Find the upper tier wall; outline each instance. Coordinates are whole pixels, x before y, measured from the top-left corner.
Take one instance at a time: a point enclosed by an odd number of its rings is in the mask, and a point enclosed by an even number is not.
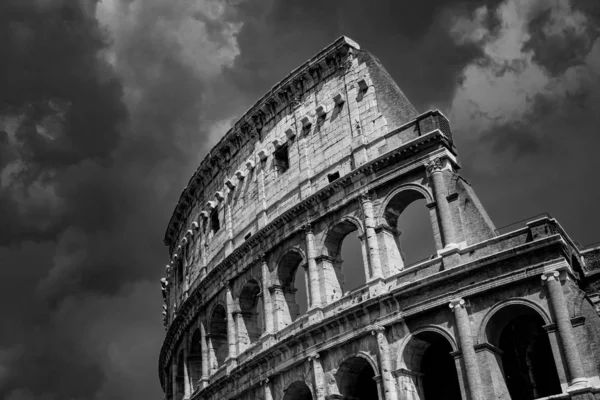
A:
[[[195,235],[196,242],[187,244],[189,250],[186,254],[189,263],[199,263],[204,266],[220,262],[249,236],[263,227],[283,212],[328,184],[336,173],[342,176],[379,155],[384,149],[379,147],[381,138],[390,131],[414,119],[418,113],[378,61],[349,39],[342,37],[305,64],[294,71],[251,108],[225,136],[201,164],[183,193],[167,229],[165,243],[170,246],[172,256],[181,257],[186,244],[186,233],[195,229],[202,230],[202,235]],[[406,131],[406,138],[401,138],[400,142],[411,140],[416,134]],[[220,223],[219,229],[213,229],[213,212]],[[288,169],[282,168],[286,150]],[[275,154],[277,149],[281,153],[279,161]]]

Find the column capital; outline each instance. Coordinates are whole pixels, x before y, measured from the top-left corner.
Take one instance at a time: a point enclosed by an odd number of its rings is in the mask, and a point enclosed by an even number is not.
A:
[[[462,308],[465,309],[466,307],[466,303],[464,299],[460,298],[456,299],[454,299],[450,301],[449,306],[449,308],[455,311]]]
[[[266,252],[262,252],[264,253],[259,254],[258,259],[262,262],[266,262],[268,257],[268,253]]]
[[[453,170],[451,166],[450,161],[446,155],[441,156],[437,157],[425,164],[427,172],[431,175],[436,172],[441,172],[446,169]]]
[[[384,334],[386,330],[387,329],[383,326],[378,325],[371,328],[371,334],[373,335]]]
[[[265,379],[260,381],[260,385],[263,386],[268,384],[269,382],[269,378],[265,378]]]
[[[301,228],[306,234],[310,234],[313,233],[313,224],[311,223],[306,223],[302,225]]]
[[[314,352],[316,353],[312,353],[308,355],[307,359],[310,361],[312,361],[320,358],[320,356],[318,352]]]
[[[559,281],[559,279],[560,273],[557,271],[548,271],[550,272],[545,272],[541,275],[542,283],[545,284],[550,281],[554,280]]]
[[[371,192],[367,191],[366,191],[359,193],[358,197],[361,202],[362,203],[369,202],[372,200],[372,196]]]

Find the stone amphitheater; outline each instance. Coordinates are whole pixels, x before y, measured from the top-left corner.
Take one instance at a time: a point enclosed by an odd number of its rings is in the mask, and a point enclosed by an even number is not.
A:
[[[159,377],[166,399],[257,399],[272,400],[339,399],[425,400],[546,399],[600,399],[600,246],[584,248],[572,240],[555,219],[545,214],[505,229],[496,229],[469,183],[459,174],[460,164],[448,120],[438,110],[419,114],[378,61],[351,39],[341,37],[288,75],[257,102],[233,126],[203,160],[181,195],[164,235],[171,259],[161,283],[164,301],[163,314],[167,332],[159,357]],[[397,222],[405,209],[418,199],[424,202],[436,249],[426,260],[410,264],[405,260]],[[358,234],[362,259],[353,261],[364,268],[365,285],[346,291],[346,271],[340,248],[349,233]],[[307,293],[307,308],[301,307],[298,289]],[[305,288],[297,288],[298,276],[304,278]]]

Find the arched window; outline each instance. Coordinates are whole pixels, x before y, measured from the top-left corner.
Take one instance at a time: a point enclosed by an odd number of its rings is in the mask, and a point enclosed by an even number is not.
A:
[[[530,400],[555,394],[562,392],[554,359],[548,336],[544,328],[544,320],[536,311],[525,305],[514,304],[504,307],[494,314],[486,326],[486,338],[489,343],[500,349],[498,364],[491,366],[497,371],[503,371],[504,382],[497,382],[497,386],[504,384],[513,400]]]
[[[358,225],[352,221],[348,220],[343,220],[330,228],[326,235],[324,243],[324,255],[322,258],[321,269],[324,275],[329,275],[327,280],[328,284],[325,288],[326,296],[326,302],[334,301],[342,296],[346,292],[362,285],[367,282],[368,261],[363,244],[359,237]]]
[[[258,305],[262,306],[260,299],[260,287],[257,281],[253,279],[245,283],[239,295],[239,304],[242,322],[238,328],[238,337],[239,353],[245,351],[250,344],[258,340],[263,331],[262,316]]]
[[[413,336],[405,346],[402,356],[402,362],[406,367],[400,379],[403,383],[401,387],[407,397],[411,394],[413,398],[421,400],[435,400],[439,399],[452,400],[462,400],[455,362],[451,354],[452,346],[442,334],[432,331],[424,331]]]
[[[210,365],[213,371],[223,365],[228,354],[227,327],[227,317],[225,308],[219,304],[214,308],[210,319],[208,339],[209,343],[209,352],[211,365]]]
[[[201,337],[200,330],[196,329],[193,334],[191,339],[190,346],[189,362],[188,362],[190,374],[190,378],[192,390],[194,390],[199,386],[202,372],[202,360],[201,341]]]
[[[296,381],[287,387],[284,391],[283,400],[312,400],[312,395],[310,390],[306,383],[301,381]]]
[[[379,399],[377,385],[374,379],[375,372],[369,362],[364,358],[356,356],[344,361],[339,367],[335,376],[339,392],[345,398],[360,400],[364,400]]]
[[[276,322],[278,329],[282,329],[298,318],[301,313],[301,309],[297,292],[299,288],[297,286],[302,284],[302,280],[304,280],[304,293],[307,293],[306,288],[305,270],[299,267],[303,261],[303,257],[296,251],[288,251],[280,260],[278,267],[278,275],[279,285],[273,292],[275,305],[280,303],[281,307],[275,307],[276,316]],[[306,295],[304,295],[304,304],[306,304]]]
[[[391,273],[436,255],[436,244],[432,227],[432,215],[435,211],[426,207],[427,200],[422,192],[415,189],[405,189],[392,196],[384,207],[383,218],[386,226],[378,232],[378,240],[384,264],[389,266]]]

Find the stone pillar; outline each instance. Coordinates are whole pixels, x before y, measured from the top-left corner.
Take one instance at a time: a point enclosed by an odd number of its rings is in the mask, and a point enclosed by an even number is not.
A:
[[[209,351],[205,326],[205,322],[200,322],[201,347],[201,383],[200,387],[205,388],[208,384],[208,379],[210,374],[209,369]]]
[[[444,161],[439,158],[428,164],[428,169],[435,199],[437,207],[441,231],[442,241],[444,248],[449,248],[456,247],[453,222],[449,204],[447,198],[448,191],[446,185],[443,172],[444,166]]]
[[[314,233],[311,224],[306,224],[303,228],[305,232],[307,261],[308,265],[308,277],[310,292],[310,308],[320,307],[322,305],[320,296],[321,292],[316,257],[317,256],[314,241]]]
[[[245,326],[244,317],[244,312],[239,310],[234,312],[233,313],[233,318],[235,322],[236,330],[236,354],[241,354],[245,351],[248,346],[250,341],[249,339],[249,335]]]
[[[268,378],[261,382],[262,387],[263,385],[264,395],[264,400],[273,400],[273,398],[271,388],[269,381],[269,379]]]
[[[226,287],[226,296],[227,318],[227,327],[228,353],[228,358],[236,358],[236,339],[237,333],[235,319],[234,314],[235,308],[231,292],[230,283]]]
[[[362,193],[360,196],[361,203],[364,216],[365,227],[368,250],[371,268],[371,279],[382,278],[382,272],[379,247],[375,229],[375,220],[371,198],[368,193]]]
[[[261,160],[258,164],[256,168],[258,171],[258,177],[257,182],[258,188],[258,198],[259,202],[256,210],[257,212],[257,221],[259,229],[265,226],[267,223],[266,213],[267,205],[265,190],[265,162]]]
[[[468,313],[465,307],[465,301],[462,299],[455,299],[450,302],[449,306],[454,312],[458,338],[466,373],[468,390],[471,400],[483,400],[477,358],[475,350],[473,346],[472,336]]]
[[[266,335],[274,332],[273,316],[273,307],[271,295],[269,288],[270,286],[270,273],[267,262],[267,258],[266,254],[262,254],[260,257],[261,268],[262,272],[262,290],[264,314],[265,331]]]
[[[185,343],[183,347],[183,358],[184,356],[183,365],[183,369],[184,377],[183,375],[184,383],[184,398],[189,398],[192,392],[190,382],[190,373],[189,358],[190,360],[189,353],[189,341],[185,339]]]
[[[179,400],[179,396],[177,384],[177,370],[178,358],[178,354],[176,353],[172,358],[172,368],[171,372],[172,376],[172,382],[171,380],[172,387],[173,399]]]
[[[284,296],[283,289],[280,285],[272,285],[269,289],[272,301],[272,305],[274,317],[274,331],[278,331],[282,329],[289,324],[286,317],[287,304]]]
[[[319,353],[314,353],[310,355],[309,354],[308,359],[311,364],[313,372],[313,386],[315,391],[314,396],[315,400],[325,400],[325,381],[323,368],[321,363]]]
[[[543,274],[541,278],[546,285],[548,291],[549,299],[553,312],[563,350],[565,357],[570,379],[570,388],[588,387],[588,383],[583,368],[573,332],[566,301],[561,284],[559,280],[559,271],[552,271]]]
[[[380,368],[380,375],[382,384],[383,398],[385,400],[398,400],[397,391],[392,371],[392,362],[391,362],[389,346],[384,327],[378,327],[371,331],[372,335],[376,336],[378,353]]]

